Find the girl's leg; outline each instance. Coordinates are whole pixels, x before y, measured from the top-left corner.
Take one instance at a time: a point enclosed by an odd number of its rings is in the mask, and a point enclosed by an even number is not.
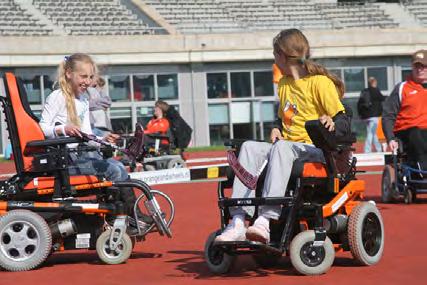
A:
[[[261,142],[247,141],[242,146],[238,158],[240,163],[246,170],[255,175],[259,170],[266,159],[271,148],[271,144]],[[230,213],[232,217],[232,221],[228,225],[221,235],[216,237],[216,241],[237,241],[246,239],[245,234],[246,230],[245,225],[245,214],[252,216],[254,212],[254,207],[230,207]],[[237,177],[234,179],[233,190],[231,198],[253,198],[255,195],[255,191],[248,189]]]
[[[302,162],[310,161],[311,162],[324,162],[324,157],[321,150],[311,145],[286,141],[280,141],[274,144],[270,153],[269,163],[263,190],[263,197],[284,197],[290,177],[293,165],[296,159]],[[249,227],[246,235],[248,239],[258,241],[265,242],[265,243],[269,241],[269,219],[279,219],[281,211],[281,206],[261,206],[259,209],[259,216],[253,226]]]

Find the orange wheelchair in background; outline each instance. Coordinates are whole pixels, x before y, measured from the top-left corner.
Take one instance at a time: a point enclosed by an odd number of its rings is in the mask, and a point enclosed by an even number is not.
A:
[[[126,261],[131,255],[135,241],[142,241],[148,233],[154,232],[171,237],[170,226],[174,216],[174,207],[172,201],[166,194],[152,189],[144,182],[132,179],[119,182],[108,181],[102,175],[69,175],[68,155],[72,151],[79,151],[69,147],[69,143],[78,144],[83,140],[73,137],[62,137],[46,140],[38,123],[38,119],[31,111],[23,84],[11,73],[6,73],[3,79],[4,93],[0,98],[4,112],[14,156],[16,174],[10,178],[0,182],[0,267],[10,271],[30,270],[42,264],[52,252],[73,249],[96,249],[100,259],[107,264],[118,264]],[[131,187],[141,192],[134,206],[133,220],[137,221],[137,208],[152,218],[152,224],[147,228],[143,228],[136,222],[137,232],[130,234],[128,230],[130,217],[126,214],[124,204],[119,198],[119,192],[122,187]],[[160,199],[167,208],[160,209]],[[53,200],[53,196],[69,198]]]

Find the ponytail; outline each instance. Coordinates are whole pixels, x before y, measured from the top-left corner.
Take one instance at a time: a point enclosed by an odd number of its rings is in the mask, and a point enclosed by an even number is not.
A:
[[[344,84],[340,78],[326,69],[326,68],[310,59],[305,59],[303,63],[309,75],[323,75],[329,78],[334,84],[337,90],[338,94],[340,98],[343,98],[345,92],[345,88]]]
[[[81,125],[80,119],[78,118],[74,99],[75,98],[71,85],[67,80],[66,75],[67,67],[67,63],[70,59],[62,61],[58,68],[58,79],[59,87],[65,99],[68,119],[68,122],[78,127],[82,126]]]

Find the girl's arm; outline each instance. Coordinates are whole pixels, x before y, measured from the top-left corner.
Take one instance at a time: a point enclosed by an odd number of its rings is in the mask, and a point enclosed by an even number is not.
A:
[[[57,122],[61,125],[55,125],[59,113],[64,103],[65,105],[65,100],[59,100],[62,98],[57,93],[53,93],[47,97],[43,109],[41,117],[39,124],[46,138],[53,138],[59,136],[65,136],[64,122]]]

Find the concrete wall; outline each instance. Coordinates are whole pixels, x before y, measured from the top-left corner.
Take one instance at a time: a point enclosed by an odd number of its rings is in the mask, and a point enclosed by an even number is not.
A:
[[[258,33],[235,34],[179,35],[113,36],[71,36],[63,37],[59,36],[45,37],[0,37],[0,67],[17,66],[49,66],[56,65],[64,56],[77,52],[82,52],[94,55],[98,63],[105,64],[153,64],[239,61],[272,60],[272,40],[277,32],[256,32]],[[427,28],[405,30],[401,29],[384,30],[378,29],[314,30],[305,32],[311,44],[313,57],[318,58],[353,57],[410,55],[413,51],[427,47]]]

